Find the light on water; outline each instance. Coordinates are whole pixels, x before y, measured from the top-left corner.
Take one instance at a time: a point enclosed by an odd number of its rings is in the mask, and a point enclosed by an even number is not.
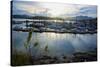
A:
[[[33,47],[34,47],[38,46],[38,50],[39,50],[41,51],[37,51],[40,53],[44,51],[45,49],[45,51],[49,50],[49,53],[48,54],[52,56],[57,56],[66,55],[70,55],[76,52],[85,52],[89,50],[90,52],[90,50],[94,50],[97,46],[95,45],[97,44],[96,41],[96,34],[91,34],[93,35],[89,34],[67,34],[51,33],[38,33],[32,32],[30,36],[29,37],[29,33],[21,32],[15,32],[14,30],[13,35],[13,44],[16,44],[12,46],[15,48],[19,51],[25,52],[24,45],[23,47],[24,42],[28,41],[27,42],[28,44],[32,46],[34,43],[34,46]],[[34,52],[35,48],[33,48],[32,47],[33,52],[33,54],[35,54]],[[29,39],[30,38],[32,39]]]

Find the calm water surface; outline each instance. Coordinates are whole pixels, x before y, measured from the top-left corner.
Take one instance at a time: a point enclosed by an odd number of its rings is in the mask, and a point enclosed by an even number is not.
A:
[[[17,49],[15,50],[20,51],[25,53],[27,52],[24,46],[24,45],[27,41],[29,36],[29,34],[30,36],[30,40],[28,44],[29,45],[32,52],[31,52],[33,56],[39,56],[45,54],[47,54],[51,56],[58,56],[56,57],[64,55],[67,56],[72,54],[76,52],[85,52],[94,50],[97,46],[97,34],[71,34],[67,33],[63,34],[55,33],[44,33],[46,32],[42,33],[38,33],[32,32],[32,34],[31,35],[28,33],[30,32],[20,32],[12,31],[12,45],[13,49]],[[36,46],[33,45],[36,43],[38,43],[38,45]],[[47,52],[45,51],[45,47],[47,47]]]

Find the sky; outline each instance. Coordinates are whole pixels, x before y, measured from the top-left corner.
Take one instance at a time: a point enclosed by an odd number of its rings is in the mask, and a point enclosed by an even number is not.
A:
[[[74,4],[60,3],[56,3],[50,2],[52,3],[48,2],[38,2],[34,1],[36,2],[32,1],[13,1],[13,3],[12,7],[13,5],[12,10],[13,12],[12,13],[13,15],[17,14],[20,15],[24,15],[39,16],[44,16],[59,17],[69,17],[82,16],[97,17],[97,6],[93,5],[84,5]]]

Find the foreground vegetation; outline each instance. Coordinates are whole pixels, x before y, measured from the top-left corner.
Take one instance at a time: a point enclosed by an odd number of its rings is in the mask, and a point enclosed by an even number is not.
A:
[[[62,59],[56,58],[58,57],[53,57],[46,55],[42,55],[42,56],[38,58],[34,58],[34,57],[29,55],[29,53],[27,56],[27,53],[23,53],[17,52],[14,54],[12,54],[12,65],[14,66],[27,65],[31,65],[44,64],[50,64],[54,63],[52,64],[59,63],[66,63],[79,62],[84,62],[93,61],[97,61],[97,52],[95,49],[95,51],[81,52],[77,52],[72,55],[72,57],[62,56]]]

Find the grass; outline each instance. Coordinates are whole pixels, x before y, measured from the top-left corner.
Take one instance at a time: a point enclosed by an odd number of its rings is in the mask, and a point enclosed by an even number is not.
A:
[[[34,47],[38,46],[39,44],[40,43],[36,42],[34,43]]]
[[[16,66],[27,65],[32,64],[30,58],[30,56],[26,54],[22,53],[15,53],[17,54],[12,54],[12,58],[11,62],[12,60],[11,64],[12,66]]]
[[[29,65],[33,65],[44,64],[48,64],[61,63],[66,63],[79,62],[84,62],[93,61],[97,61],[97,52],[95,51],[91,51],[87,52],[78,52],[74,53],[72,58],[68,58],[68,57],[64,55],[62,56],[63,60],[58,60],[60,59],[55,56],[55,57],[44,55],[39,56],[41,57],[36,58],[26,54],[27,53],[21,53],[17,52],[14,54],[12,54],[12,65],[15,66]]]

